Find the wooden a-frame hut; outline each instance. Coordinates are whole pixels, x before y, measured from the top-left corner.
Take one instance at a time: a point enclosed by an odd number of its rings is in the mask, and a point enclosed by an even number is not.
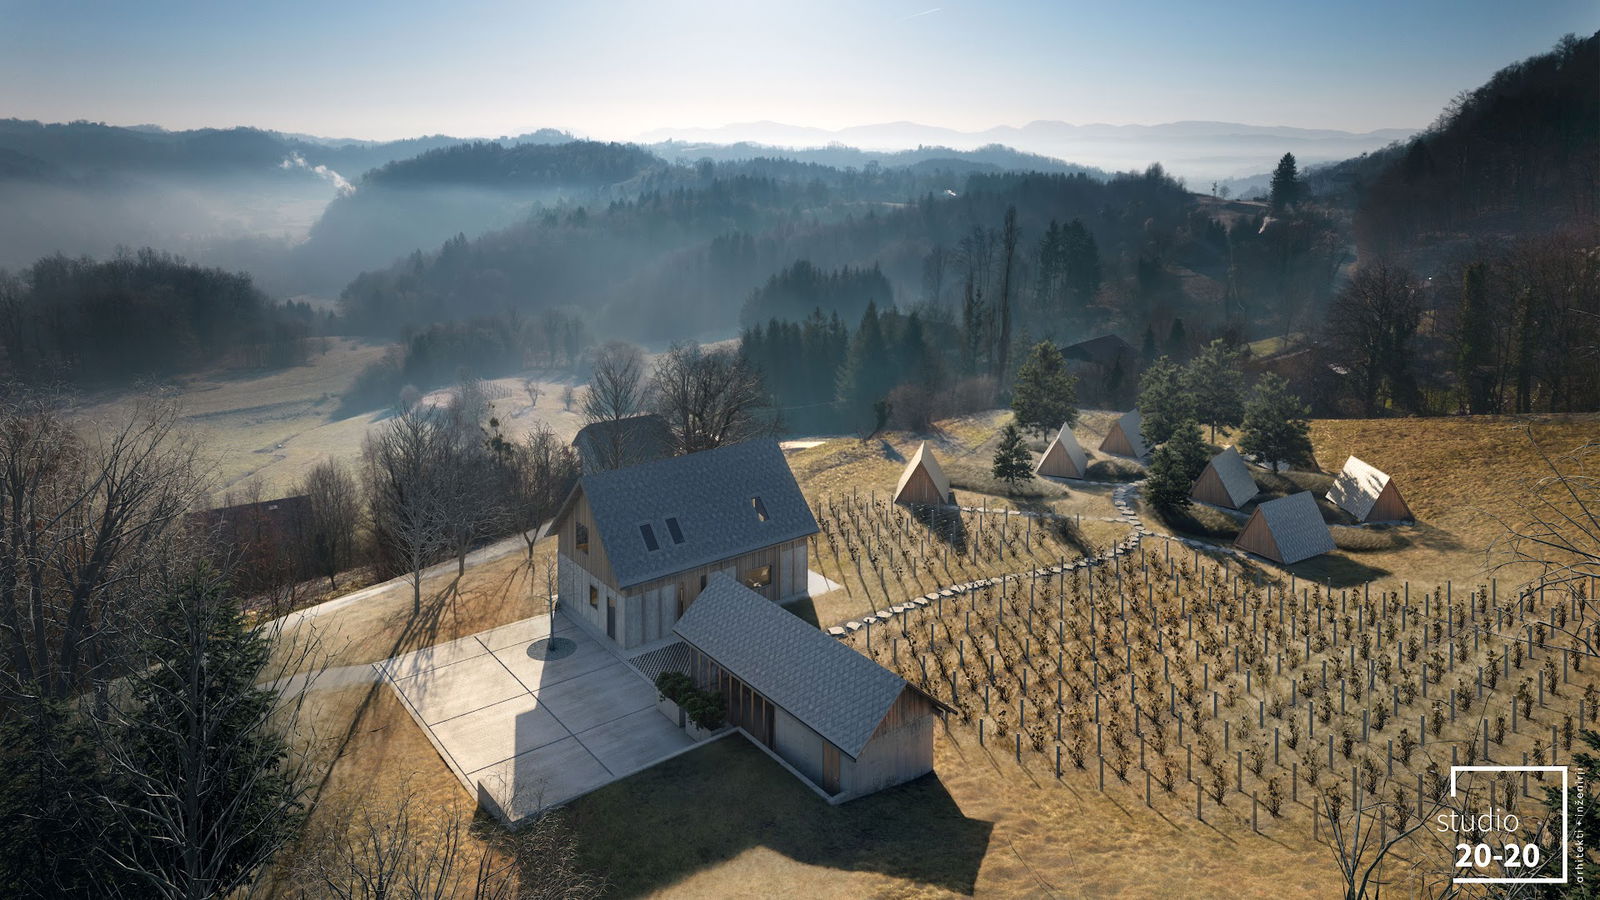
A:
[[[1070,427],[1064,423],[1046,448],[1035,469],[1035,475],[1078,479],[1085,478],[1088,463],[1086,455]]]
[[[1347,460],[1338,478],[1326,496],[1327,500],[1352,515],[1360,522],[1383,522],[1413,520],[1414,516],[1390,475],[1351,455]]]
[[[1142,459],[1148,452],[1141,433],[1142,419],[1139,411],[1135,409],[1123,415],[1114,423],[1099,447],[1100,452],[1138,459]]]
[[[1333,538],[1311,493],[1304,491],[1266,502],[1256,508],[1235,541],[1237,548],[1284,565],[1290,565],[1336,549]]]
[[[1258,488],[1243,459],[1235,447],[1229,446],[1210,460],[1194,484],[1190,495],[1192,499],[1215,506],[1236,509],[1241,507],[1258,493]]]
[[[899,479],[894,497],[894,503],[930,506],[950,503],[950,485],[937,460],[924,440],[919,446]]]

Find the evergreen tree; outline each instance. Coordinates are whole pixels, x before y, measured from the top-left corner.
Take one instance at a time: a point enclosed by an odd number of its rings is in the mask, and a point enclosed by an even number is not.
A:
[[[1142,420],[1141,434],[1149,446],[1159,445],[1167,440],[1179,422],[1192,417],[1194,408],[1182,384],[1182,370],[1164,356],[1154,361],[1145,372],[1140,381],[1140,390],[1137,404]]]
[[[1271,178],[1269,206],[1275,212],[1281,212],[1298,203],[1301,198],[1303,186],[1298,177],[1296,161],[1292,153],[1285,153],[1277,165]]]
[[[1015,423],[1008,423],[1003,430],[1001,440],[994,457],[992,471],[995,478],[1002,480],[1012,487],[1019,481],[1033,479],[1033,475],[1031,454],[1024,443],[1021,431]]]
[[[1141,360],[1147,366],[1156,359],[1158,354],[1153,324],[1149,324],[1145,332],[1141,348]]]
[[[1456,368],[1458,380],[1464,395],[1463,400],[1467,412],[1480,414],[1492,412],[1494,387],[1494,352],[1491,316],[1485,283],[1487,267],[1481,262],[1474,262],[1464,270],[1459,313]]]
[[[1188,356],[1189,345],[1185,327],[1181,318],[1175,318],[1170,327],[1167,342],[1166,355],[1178,362],[1184,361]]]
[[[1309,437],[1309,407],[1290,391],[1286,381],[1272,372],[1262,375],[1245,407],[1242,433],[1239,444],[1241,449],[1269,461],[1275,473],[1280,462],[1302,463],[1311,457],[1312,447]]]
[[[1034,346],[1018,371],[1013,387],[1011,407],[1015,415],[1015,422],[1020,428],[1032,431],[1042,436],[1064,424],[1072,425],[1077,421],[1076,396],[1076,377],[1067,372],[1064,358],[1053,342],[1043,341]]]
[[[838,398],[851,427],[862,428],[874,420],[874,405],[885,398],[894,385],[894,365],[882,328],[880,317],[875,303],[869,302],[858,329],[852,340],[845,362],[838,375]]]
[[[1204,469],[1209,459],[1209,453],[1203,442],[1198,426],[1192,419],[1185,419],[1174,428],[1168,440],[1154,451],[1149,468],[1150,473],[1143,489],[1151,504],[1164,512],[1185,508],[1191,504],[1189,495],[1195,480]]]
[[[1239,425],[1243,415],[1244,397],[1243,375],[1240,367],[1243,355],[1242,351],[1229,347],[1222,339],[1216,339],[1206,346],[1185,369],[1183,380],[1184,389],[1189,397],[1197,420],[1210,426],[1211,440],[1215,443],[1217,426],[1233,427]]]

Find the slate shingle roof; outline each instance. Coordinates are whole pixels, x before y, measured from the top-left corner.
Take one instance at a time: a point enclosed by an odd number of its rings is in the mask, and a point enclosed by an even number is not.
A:
[[[1354,456],[1349,456],[1339,476],[1326,495],[1327,500],[1348,512],[1361,522],[1365,520],[1390,480],[1390,476]]]
[[[1235,508],[1241,506],[1258,493],[1258,488],[1243,459],[1235,447],[1230,445],[1210,460],[1209,465],[1216,473]]]
[[[1335,545],[1332,536],[1311,493],[1304,491],[1269,501],[1258,506],[1253,514],[1263,518],[1276,543],[1283,563],[1290,564],[1335,550]]]
[[[583,476],[555,520],[564,518],[580,490],[587,498],[619,588],[625,588],[816,533],[819,528],[776,440],[762,439]],[[649,551],[641,534],[641,525],[649,524],[659,549]],[[674,518],[685,540],[678,544],[671,535],[667,518]],[[767,519],[763,522],[752,501],[759,497]]]
[[[1138,410],[1134,409],[1125,414],[1117,420],[1117,424],[1121,429],[1133,451],[1133,457],[1142,458],[1148,454],[1148,448],[1144,441],[1142,434],[1142,416]]]
[[[904,679],[723,574],[713,577],[674,628],[674,633],[712,658],[720,666],[809,727],[853,759],[857,758],[878,726],[908,685]]]
[[[591,423],[578,431],[572,442],[585,472],[596,472],[639,464],[672,455],[672,435],[664,419],[657,414],[645,414],[616,420]]]

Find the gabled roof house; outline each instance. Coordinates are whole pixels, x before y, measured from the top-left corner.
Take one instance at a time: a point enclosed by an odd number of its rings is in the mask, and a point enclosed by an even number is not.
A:
[[[1284,565],[1290,565],[1336,549],[1333,539],[1311,492],[1304,491],[1263,503],[1256,507],[1235,542],[1235,547]]]
[[[1238,509],[1260,492],[1244,460],[1235,447],[1229,446],[1212,458],[1196,480],[1191,491],[1191,498],[1215,506]]]
[[[1035,475],[1080,479],[1085,478],[1088,462],[1086,454],[1069,425],[1063,424],[1044,451],[1035,469]]]
[[[1340,474],[1326,496],[1328,501],[1349,513],[1361,522],[1380,522],[1413,520],[1414,516],[1390,475],[1351,455],[1347,460]]]
[[[899,478],[893,499],[895,503],[923,506],[937,506],[949,503],[951,491],[949,481],[925,440],[919,446]]]
[[[727,700],[729,723],[740,727],[753,740],[778,757],[835,803],[910,780],[933,770],[933,715],[946,706],[903,678],[724,575],[716,575],[672,631],[689,646],[688,673],[700,688],[720,691]]]
[[[1134,409],[1120,417],[1111,427],[1099,448],[1100,452],[1138,459],[1145,457],[1148,451],[1141,432],[1142,424],[1142,416],[1138,410]]]
[[[624,649],[666,638],[714,573],[726,574],[770,601],[785,602],[807,594],[807,539],[819,529],[776,441],[763,439],[581,476],[548,528],[559,535],[560,604],[568,613]]]

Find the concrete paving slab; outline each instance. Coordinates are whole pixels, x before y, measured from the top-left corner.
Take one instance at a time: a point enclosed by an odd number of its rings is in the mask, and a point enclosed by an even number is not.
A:
[[[549,806],[562,803],[614,780],[614,776],[573,736],[505,760],[469,774],[469,778],[483,788],[494,800],[511,821],[516,821]]]
[[[525,693],[525,689],[493,655],[485,654],[396,681],[396,686],[426,724],[431,726],[443,721]]]
[[[542,615],[479,633],[476,638],[490,650],[499,650],[520,643],[524,644],[547,637],[551,633],[549,616]],[[563,614],[558,613],[555,622],[555,633],[562,636],[578,627]]]
[[[585,674],[582,678],[568,679],[541,689],[538,696],[549,710],[569,729],[579,733],[642,708],[653,708],[656,698],[655,689],[625,665],[617,663],[610,667]]]
[[[477,640],[476,635],[460,639],[403,654],[385,662],[386,673],[392,678],[401,679],[488,653],[489,649]]]
[[[521,644],[514,644],[494,651],[494,655],[527,689],[537,691],[555,684],[617,663],[618,656],[579,630],[560,634],[576,643],[573,653],[562,658],[548,661],[529,657],[527,650],[532,641]]]
[[[619,777],[646,767],[695,743],[686,733],[659,713],[653,706],[646,708],[579,733],[577,739],[612,772]]]
[[[432,727],[433,734],[447,750],[461,770],[471,772],[570,736],[570,732],[531,694],[524,693],[512,698],[439,723]]]

